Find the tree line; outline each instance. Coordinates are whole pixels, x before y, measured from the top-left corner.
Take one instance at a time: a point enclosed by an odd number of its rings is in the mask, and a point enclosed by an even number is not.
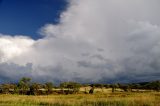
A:
[[[131,93],[133,89],[136,89],[137,91],[141,89],[146,90],[151,90],[158,91],[159,93],[160,89],[160,81],[158,80],[156,81],[147,82],[135,83],[130,83],[124,84],[120,83],[108,84],[91,84],[91,86],[93,86],[97,88],[104,88],[102,87],[107,88],[112,88],[112,92],[115,92],[116,88],[117,90],[118,88],[123,90],[127,92],[131,91]]]
[[[1,84],[0,87],[0,93],[3,94],[13,94],[30,95],[41,95],[58,94],[74,94],[79,93],[81,87],[90,87],[89,93],[86,90],[82,93],[88,93],[92,94],[94,93],[94,89],[97,88],[101,88],[103,93],[103,89],[106,88],[112,88],[112,92],[115,92],[117,88],[118,89],[121,89],[125,91],[126,92],[132,92],[132,89],[138,89],[136,90],[142,89],[149,90],[160,91],[160,81],[145,82],[141,83],[136,83],[122,84],[118,83],[112,84],[82,84],[75,82],[63,82],[58,85],[60,86],[56,86],[51,82],[47,82],[43,84],[39,83],[31,82],[31,78],[23,77],[17,82],[19,83],[13,84],[9,83]]]
[[[31,82],[31,78],[24,77],[20,79],[17,84],[8,83],[2,84],[0,86],[0,93],[3,94],[14,94],[31,95],[47,95],[56,93],[59,94],[71,94],[79,92],[79,90],[81,86],[81,84],[76,82],[65,82],[61,83],[58,87],[56,86],[51,82],[47,82],[43,84],[39,83]],[[52,89],[55,88],[55,90]]]

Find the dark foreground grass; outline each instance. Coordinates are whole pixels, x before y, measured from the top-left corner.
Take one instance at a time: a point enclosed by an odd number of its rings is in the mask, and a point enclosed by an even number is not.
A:
[[[0,95],[0,105],[3,106],[160,106],[160,93],[156,92],[138,93],[128,93],[123,92],[119,93],[99,93],[91,95],[87,94],[83,94],[65,95],[58,95],[40,96],[35,96],[17,95]]]

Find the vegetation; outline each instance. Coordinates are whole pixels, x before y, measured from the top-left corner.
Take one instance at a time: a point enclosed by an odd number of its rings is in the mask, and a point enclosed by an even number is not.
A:
[[[114,84],[82,84],[75,82],[64,82],[60,83],[60,85],[56,87],[52,82],[47,82],[44,84],[36,83],[32,83],[30,78],[22,77],[17,84],[1,84],[0,87],[0,93],[3,94],[14,94],[31,95],[41,95],[58,94],[75,94],[79,93],[81,87],[89,87],[91,88],[87,92],[85,88],[85,91],[82,93],[87,93],[93,94],[95,88],[100,88],[103,93],[105,87],[105,89],[109,88],[113,88],[112,89],[113,94],[116,90],[116,89],[120,89],[124,91],[125,92],[131,92],[145,90],[151,90],[159,92],[160,90],[160,81],[146,82],[141,83],[123,84],[118,83]]]
[[[19,94],[27,94],[30,88],[30,83],[31,79],[29,78],[23,77],[25,78],[20,79],[20,81],[19,81],[17,86],[19,89]]]
[[[123,84],[118,83],[114,84],[82,84],[75,82],[63,82],[58,85],[60,86],[56,86],[51,82],[47,82],[43,84],[32,82],[30,78],[21,78],[17,84],[1,84],[0,87],[0,105],[22,106],[75,106],[159,106],[160,104],[160,81],[146,82],[141,83]]]
[[[62,89],[63,93],[67,94],[71,93],[69,94],[78,93],[81,86],[81,84],[74,82],[64,82],[60,84],[60,88]],[[64,90],[64,89],[69,89],[65,91]]]
[[[63,95],[56,95],[40,96],[36,96],[18,95],[0,95],[0,103],[1,105],[10,106],[160,106],[160,93],[150,92],[149,94],[148,92],[144,93],[123,92],[114,93],[110,92],[109,92],[107,93],[96,93],[92,95],[88,94],[81,94]]]

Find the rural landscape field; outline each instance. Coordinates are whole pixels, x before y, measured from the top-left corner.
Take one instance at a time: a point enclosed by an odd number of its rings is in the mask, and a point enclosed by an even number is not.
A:
[[[0,106],[160,106],[160,0],[0,0]]]
[[[43,84],[33,82],[32,83],[30,78],[25,77],[21,78],[17,84],[1,84],[0,87],[0,105],[9,106],[62,106],[159,106],[160,104],[160,81],[146,82],[141,83],[123,84],[118,83],[116,84],[82,84],[75,82],[63,82],[58,85],[60,86],[55,86],[52,82],[48,82]]]

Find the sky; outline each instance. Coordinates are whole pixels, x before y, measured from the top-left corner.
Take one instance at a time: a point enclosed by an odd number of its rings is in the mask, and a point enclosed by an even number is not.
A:
[[[160,0],[100,0],[36,0],[0,0],[0,75],[0,82],[11,82],[18,81],[19,78],[24,77],[31,77],[33,81],[42,82],[51,81],[55,83],[66,81],[74,81],[84,83],[115,83],[119,82],[123,83],[134,82],[139,82],[159,80],[160,72],[160,15],[158,11],[160,8]]]
[[[47,23],[51,23],[55,24],[59,22],[59,17],[61,12],[65,10],[67,3],[67,1],[63,0],[0,0],[0,32],[4,34],[16,35],[18,34],[25,35],[29,36],[34,39],[38,39],[42,37],[38,32],[38,29],[42,26]]]

